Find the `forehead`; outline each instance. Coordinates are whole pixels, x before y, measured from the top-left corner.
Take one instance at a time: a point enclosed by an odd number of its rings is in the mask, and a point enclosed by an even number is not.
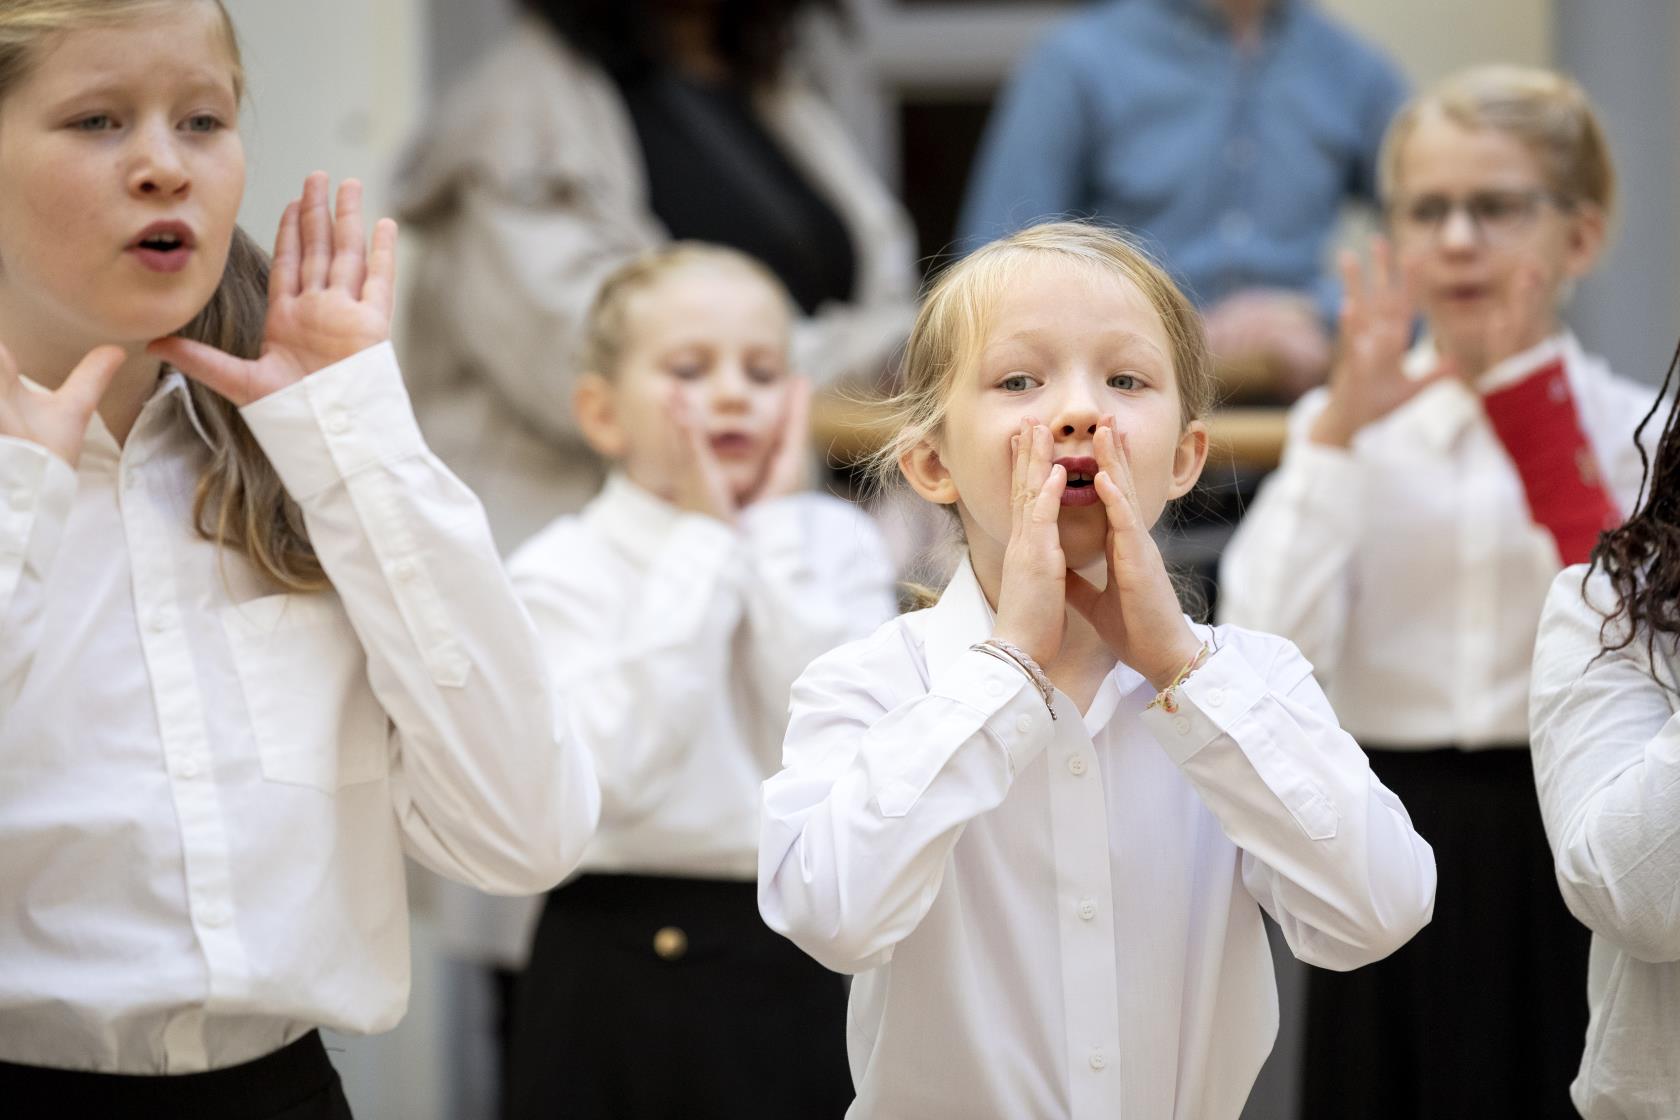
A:
[[[783,295],[754,270],[731,261],[697,261],[682,264],[656,278],[630,296],[626,303],[626,321],[634,342],[637,336],[714,336],[721,333],[738,334],[744,330],[779,337],[790,328],[790,313]]]
[[[1422,113],[1400,151],[1397,172],[1399,185],[1412,194],[1435,190],[1472,189],[1478,186],[1509,187],[1529,187],[1544,184],[1544,168],[1539,158],[1524,141],[1512,133],[1491,127],[1471,127],[1458,123],[1437,108]]]
[[[218,6],[205,0],[178,0],[140,7],[114,20],[74,27],[55,34],[44,43],[17,92],[45,99],[70,97],[91,89],[128,87],[164,82],[215,85],[237,89],[239,65],[227,22]]]
[[[986,316],[983,354],[995,356],[1019,347],[1065,349],[1097,345],[1157,353],[1161,361],[1170,362],[1171,344],[1162,316],[1139,286],[1115,267],[1050,253],[1035,253],[1018,263],[995,296]]]

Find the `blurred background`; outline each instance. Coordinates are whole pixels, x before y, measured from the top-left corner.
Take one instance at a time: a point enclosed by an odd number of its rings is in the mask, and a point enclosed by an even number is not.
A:
[[[1680,83],[1680,4],[1670,0],[1319,0],[1319,6],[1386,51],[1416,87],[1470,63],[1501,61],[1559,67],[1584,85],[1607,126],[1620,181],[1621,210],[1607,258],[1570,305],[1568,323],[1622,374],[1659,381],[1680,322]],[[251,171],[243,221],[263,241],[305,174],[316,167],[365,179],[372,211],[385,211],[405,142],[430,121],[436,97],[512,27],[514,0],[228,0],[243,40],[251,92],[244,123]],[[974,155],[996,94],[1017,61],[1052,24],[1083,5],[1058,0],[842,0],[843,16],[810,28],[801,54],[869,160],[910,212],[921,266],[934,262],[951,242]],[[415,921],[413,994],[409,1017],[397,1032],[372,1040],[329,1040],[358,1114],[364,1120],[473,1120],[494,1115],[483,1088],[493,1081],[494,1057],[482,995],[442,948],[424,910]],[[1299,978],[1291,961],[1280,961],[1281,1030],[1278,1047],[1244,1116],[1259,1120],[1295,1116]],[[1345,217],[1343,241],[1369,226],[1369,215]],[[409,239],[405,259],[422,248]]]

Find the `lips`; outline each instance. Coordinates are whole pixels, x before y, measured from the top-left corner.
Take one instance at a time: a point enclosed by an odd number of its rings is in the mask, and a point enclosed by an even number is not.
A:
[[[1096,504],[1100,499],[1095,487],[1094,479],[1099,469],[1096,459],[1086,456],[1057,458],[1054,463],[1063,467],[1067,474],[1067,485],[1062,494],[1060,504],[1065,507],[1074,506],[1086,506]]]
[[[720,432],[709,437],[710,445],[716,454],[726,457],[738,457],[750,454],[754,451],[757,441],[750,435],[740,432]]]
[[[163,221],[149,225],[133,238],[125,248],[148,270],[163,273],[174,273],[185,267],[196,247],[196,238],[190,226],[181,221]]]

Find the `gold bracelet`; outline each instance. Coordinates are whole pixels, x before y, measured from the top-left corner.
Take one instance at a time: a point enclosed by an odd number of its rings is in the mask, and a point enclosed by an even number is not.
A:
[[[1177,713],[1179,707],[1173,693],[1197,669],[1203,664],[1211,649],[1210,643],[1204,642],[1194,656],[1189,660],[1168,685],[1161,689],[1147,707],[1146,711],[1159,706],[1169,713]]]

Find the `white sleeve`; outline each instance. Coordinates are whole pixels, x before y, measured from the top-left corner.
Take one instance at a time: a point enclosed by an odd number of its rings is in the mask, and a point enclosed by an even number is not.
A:
[[[1350,571],[1361,530],[1363,492],[1361,463],[1352,452],[1315,443],[1306,435],[1325,398],[1317,394],[1302,400],[1291,419],[1291,437],[1281,466],[1263,485],[1256,501],[1244,516],[1220,561],[1219,620],[1250,629],[1288,637],[1322,674],[1328,674],[1339,658],[1352,598]]]
[[[1321,967],[1345,971],[1384,957],[1409,940],[1432,916],[1437,874],[1431,847],[1416,833],[1401,802],[1376,779],[1361,748],[1339,725],[1308,664],[1292,644],[1276,641],[1269,664],[1255,665],[1229,644],[1212,655],[1177,691],[1178,713],[1152,708],[1141,717],[1243,853],[1243,882],[1279,925],[1296,957]]]
[[[600,564],[609,563],[598,542],[543,535],[519,551],[510,563],[516,589],[536,623],[544,659],[556,675],[571,739],[589,751],[601,784],[603,826],[631,819],[664,800],[681,769],[672,763],[707,744],[697,741],[706,728],[705,709],[712,702],[706,669],[728,663],[739,611],[734,583],[742,551],[735,532],[715,519],[692,513],[679,516],[643,575],[628,585],[601,578]],[[623,587],[630,599],[623,603],[613,587]]]
[[[303,512],[311,541],[364,649],[370,686],[396,728],[390,788],[408,853],[435,871],[492,893],[525,894],[548,889],[576,865],[594,829],[599,794],[588,755],[559,734],[553,696],[533,627],[511,589],[477,499],[425,448],[390,345],[382,343],[243,408],[244,417]]]
[[[831,970],[856,973],[882,964],[924,918],[940,888],[948,858],[966,823],[1002,803],[1015,777],[1051,741],[1051,717],[1041,697],[1021,673],[980,651],[967,651],[927,688],[898,628],[891,625],[867,641],[844,647],[814,662],[794,685],[783,771],[765,783],[759,863],[759,906],[766,923]],[[891,682],[909,695],[891,694],[881,682]]]
[[[68,522],[77,482],[74,470],[42,446],[18,439],[0,436],[0,719],[22,687],[35,657],[44,623],[46,578]]]
[[[777,754],[764,762],[777,769],[793,683],[813,660],[845,643],[867,636],[894,614],[894,573],[885,545],[873,521],[856,506],[812,495],[800,495],[747,509],[741,521],[750,574],[744,585],[752,675]]]
[[[1672,671],[1665,683],[1652,678],[1643,632],[1624,648],[1601,654],[1600,627],[1615,602],[1613,587],[1604,575],[1595,575],[1585,599],[1582,592],[1583,565],[1565,569],[1553,583],[1541,620],[1531,687],[1531,736],[1540,804],[1562,894],[1574,917],[1633,957],[1651,963],[1680,962],[1680,721]],[[1656,646],[1660,654],[1675,647],[1670,636]],[[1611,628],[1612,642],[1627,633],[1625,628]]]

